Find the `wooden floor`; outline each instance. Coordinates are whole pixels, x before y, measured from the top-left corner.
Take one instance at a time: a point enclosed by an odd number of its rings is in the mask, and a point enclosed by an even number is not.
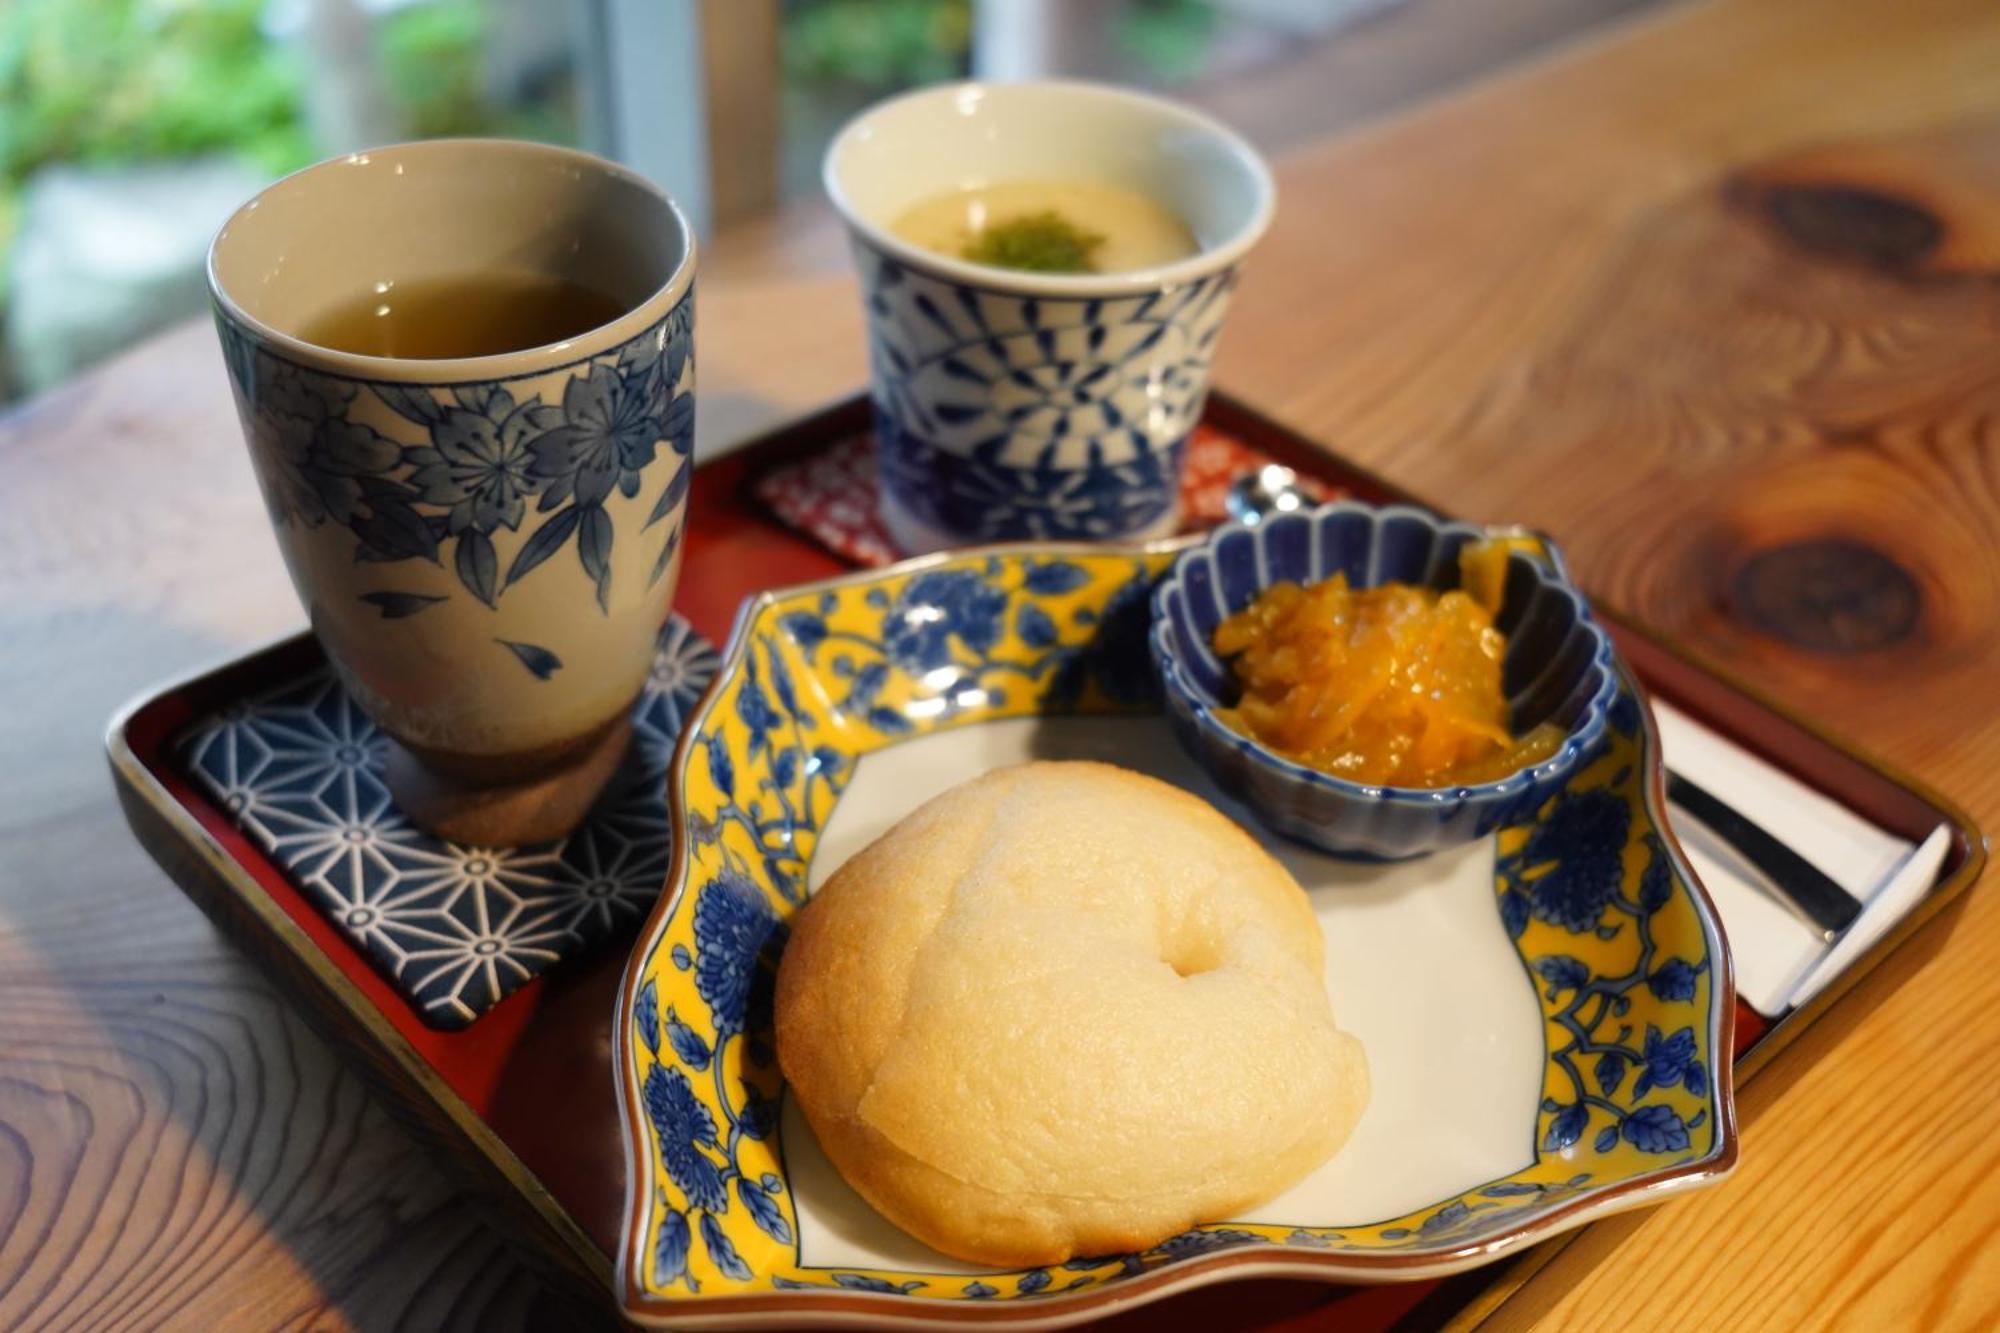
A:
[[[1717,0],[1668,6],[1450,94],[1350,132],[1304,143],[1280,162],[1280,222],[1247,271],[1218,367],[1229,389],[1454,511],[1550,527],[1592,589],[1936,785],[2000,829],[2000,8],[1987,0]],[[152,681],[301,624],[244,463],[211,330],[191,325],[0,421],[0,849],[0,1327],[560,1327],[587,1317],[510,1258],[480,1216],[130,842],[113,805],[96,738],[114,704]],[[1743,1166],[1725,1186],[1586,1234],[1496,1319],[1568,1327],[1995,1327],[2000,1310],[2000,899],[1984,884],[1851,995],[1748,1090]],[[858,313],[838,236],[794,217],[726,236],[704,259],[700,320],[703,448],[853,389],[863,376]],[[1344,95],[1330,75],[1299,73],[1298,106]]]

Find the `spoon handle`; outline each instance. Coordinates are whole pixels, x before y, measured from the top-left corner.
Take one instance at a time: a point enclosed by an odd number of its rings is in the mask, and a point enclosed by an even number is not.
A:
[[[1740,812],[1679,773],[1667,771],[1668,799],[1743,857],[1761,875],[1770,891],[1830,942],[1859,916],[1862,904],[1820,870]]]

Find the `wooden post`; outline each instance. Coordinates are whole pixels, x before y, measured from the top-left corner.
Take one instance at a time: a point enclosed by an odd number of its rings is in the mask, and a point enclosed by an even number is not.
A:
[[[702,0],[700,18],[703,69],[705,73],[711,222],[717,228],[773,209],[778,199],[778,141],[780,133],[779,17],[777,0]]]

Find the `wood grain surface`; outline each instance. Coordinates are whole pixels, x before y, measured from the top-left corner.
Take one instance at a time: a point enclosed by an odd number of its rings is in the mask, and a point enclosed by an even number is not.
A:
[[[1230,389],[1441,504],[1473,516],[1538,522],[1562,538],[1590,588],[1914,772],[2000,829],[2000,9],[1987,0],[1723,0],[1671,8],[1383,123],[1284,156],[1279,223],[1247,273],[1218,369]],[[0,421],[0,917],[0,1327],[563,1327],[594,1317],[509,1255],[503,1239],[129,841],[112,801],[97,737],[115,703],[149,683],[301,623],[248,475],[211,330],[190,325]],[[1982,886],[1846,999],[1747,1091],[1744,1165],[1726,1186],[1587,1234],[1501,1312],[1498,1323],[1568,1326],[1994,1326],[2000,1310],[2000,900]],[[708,252],[700,309],[704,449],[852,389],[863,375],[858,313],[839,238],[810,212],[739,229]]]

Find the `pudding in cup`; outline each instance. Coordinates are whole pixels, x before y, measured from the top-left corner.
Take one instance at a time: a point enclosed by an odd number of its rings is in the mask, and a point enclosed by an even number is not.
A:
[[[883,523],[906,554],[1002,540],[1143,540],[1172,533],[1179,520],[1179,482],[1187,441],[1202,412],[1212,357],[1240,264],[1268,226],[1276,195],[1268,167],[1248,142],[1208,116],[1161,98],[1083,82],[942,85],[886,101],[851,122],[828,149],[824,185],[850,230],[866,309]],[[1058,207],[1101,190],[1149,200],[1185,227],[1192,253],[1140,267],[1054,272],[1001,267],[915,242],[910,222],[953,191],[1033,200],[1034,186]],[[1087,235],[1126,229],[1117,216],[1060,208],[1060,218]]]

